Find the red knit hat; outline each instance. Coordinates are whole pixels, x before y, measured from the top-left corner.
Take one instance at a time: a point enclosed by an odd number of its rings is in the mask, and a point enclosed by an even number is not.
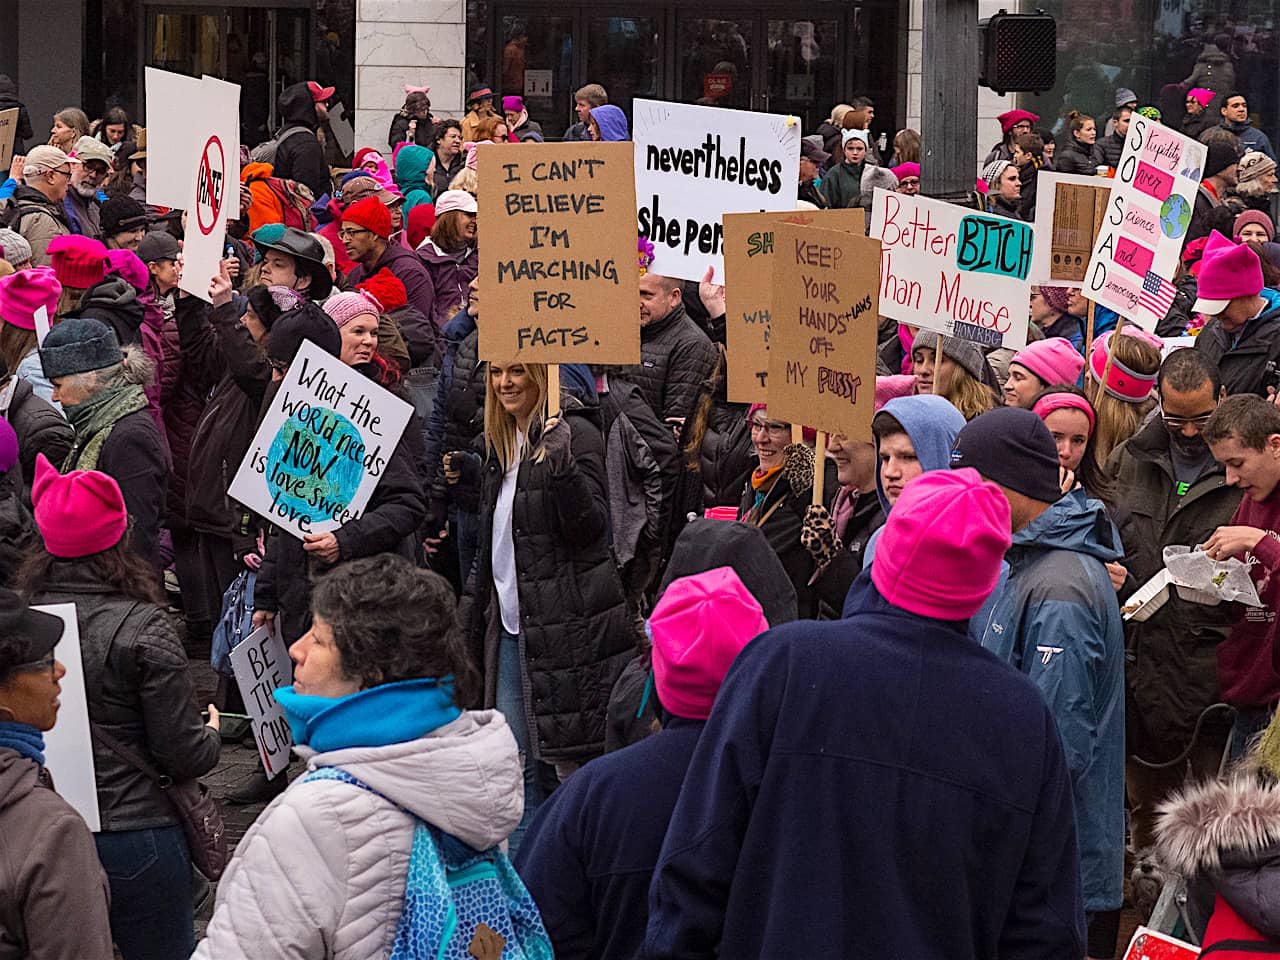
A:
[[[128,513],[117,481],[103,472],[74,470],[63,476],[57,471],[42,453],[37,453],[32,495],[36,523],[49,553],[56,557],[70,559],[89,556],[109,549],[121,541],[128,527]]]
[[[392,230],[392,222],[389,210],[375,197],[370,196],[357,201],[346,208],[342,214],[342,223],[353,223],[370,231],[386,241],[390,238]]]
[[[55,237],[49,244],[47,249],[51,264],[60,283],[65,287],[85,289],[95,286],[105,278],[108,268],[106,247],[99,241],[85,236],[71,234]]]
[[[407,306],[407,291],[402,281],[393,274],[386,266],[372,276],[356,285],[357,290],[367,293],[375,299],[385,313]]]
[[[420,203],[409,211],[406,224],[406,232],[410,247],[416,250],[426,239],[430,234],[435,222],[435,209],[432,203]]]

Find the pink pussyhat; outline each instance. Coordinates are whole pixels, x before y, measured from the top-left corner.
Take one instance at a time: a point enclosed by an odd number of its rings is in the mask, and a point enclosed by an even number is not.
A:
[[[115,479],[103,472],[74,470],[62,476],[42,454],[38,452],[32,492],[35,521],[49,553],[56,557],[70,559],[89,556],[109,549],[121,541],[127,530],[128,514],[120,489]]]
[[[1011,361],[1020,365],[1035,375],[1047,386],[1058,384],[1072,385],[1077,382],[1084,367],[1084,357],[1066,338],[1053,337],[1030,344],[1016,354]]]
[[[126,249],[112,249],[107,252],[107,259],[109,271],[117,274],[126,281],[140,293],[146,291],[150,284],[150,275],[148,267],[137,255],[134,251]]]
[[[732,567],[724,566],[672,581],[663,593],[647,623],[653,646],[652,659],[656,692],[663,707],[675,716],[698,720],[708,718],[717,693],[735,657],[754,638],[770,629],[761,607]]]
[[[1214,231],[1206,244],[1198,275],[1197,298],[1192,310],[1207,316],[1215,316],[1223,312],[1232,298],[1256,295],[1262,290],[1264,283],[1261,262],[1253,250],[1243,244],[1236,244]]]
[[[52,267],[40,266],[20,271],[0,279],[0,320],[22,330],[35,331],[34,315],[41,306],[45,307],[51,325],[63,289]]]
[[[1137,403],[1147,400],[1156,382],[1159,371],[1146,374],[1133,370],[1117,358],[1112,360],[1109,372],[1107,371],[1109,344],[1115,333],[1114,329],[1095,339],[1090,353],[1090,370],[1095,381],[1103,384],[1104,391],[1109,395],[1123,401]],[[1121,335],[1145,340],[1158,350],[1163,350],[1163,341],[1152,334],[1127,324],[1121,331]],[[1106,371],[1106,382],[1102,381]]]
[[[879,593],[891,604],[916,615],[945,620],[965,620],[976,614],[997,584],[1004,555],[1011,545],[1011,519],[1009,503],[999,486],[983,480],[975,469],[931,470],[908,482],[889,516],[878,542],[872,568],[872,580]]]

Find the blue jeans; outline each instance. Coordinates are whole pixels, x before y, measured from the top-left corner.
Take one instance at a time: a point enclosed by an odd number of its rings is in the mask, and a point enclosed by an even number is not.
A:
[[[508,840],[510,857],[514,858],[530,821],[544,800],[538,774],[538,763],[531,748],[529,737],[530,723],[525,711],[523,684],[523,667],[520,656],[519,637],[501,629],[496,702],[497,709],[504,715],[515,737],[520,754],[524,777],[524,811],[521,821]]]
[[[450,505],[449,512],[449,520],[459,560],[460,578],[465,586],[474,564],[479,547],[480,523],[479,514]]]
[[[99,859],[108,877],[111,897],[110,922],[113,939],[124,960],[187,960],[195,949],[192,863],[182,827],[176,826],[97,833],[95,838]]]

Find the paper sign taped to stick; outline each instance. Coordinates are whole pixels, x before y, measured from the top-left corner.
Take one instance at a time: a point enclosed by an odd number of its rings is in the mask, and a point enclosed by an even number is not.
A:
[[[1105,216],[1112,185],[1110,178],[1057,173],[1045,170],[1037,175],[1036,235],[1041,241],[1035,245],[1029,279],[1032,284],[1078,288],[1082,286],[1095,241]]]
[[[880,313],[901,322],[986,346],[1018,349],[1025,346],[1029,313],[1030,282],[1028,278],[1035,246],[1035,230],[1030,224],[915,195],[911,196],[875,189],[870,237],[881,241],[880,288]]]
[[[860,235],[781,223],[776,228],[769,372],[768,409],[769,417],[844,435],[853,441],[872,440],[871,425],[874,409],[878,308],[879,243]]]
[[[1191,219],[1207,153],[1206,146],[1135,113],[1114,181],[1106,216],[1087,267],[1082,293],[1089,299],[1112,309],[1150,332],[1164,318],[1177,293],[1172,283]]]
[[[307,533],[326,533],[360,517],[382,476],[413,411],[411,406],[309,341],[303,342],[228,489],[231,497],[300,539]]]
[[[1193,960],[1201,955],[1200,948],[1162,933],[1157,932],[1141,925],[1136,930],[1122,960]]]
[[[527,144],[515,151],[482,146],[478,153],[478,174],[495,189],[491,201],[480,206],[480,283],[484,299],[484,321],[480,326],[480,357],[493,361],[635,363],[640,358],[637,240],[631,216],[635,203],[632,143]]]
[[[724,249],[727,322],[726,328],[727,394],[729,402],[753,403],[766,401],[770,326],[773,291],[773,266],[778,249],[774,229],[782,223],[831,229],[863,236],[865,229],[865,212],[859,209],[841,209],[753,214],[729,214],[724,216]]]
[[[18,121],[20,112],[18,107],[0,111],[0,176],[7,178],[14,153]]]
[[[251,718],[254,737],[268,780],[287,768],[292,744],[291,732],[282,707],[273,695],[274,690],[292,683],[292,663],[280,632],[278,618],[273,624],[258,627],[231,650],[230,659],[240,693]]]
[[[801,129],[796,117],[639,99],[634,101],[635,178],[639,233],[654,242],[655,261],[651,268],[658,275],[699,281],[713,264],[716,278],[723,278],[721,217],[727,213],[795,210],[797,195]]]
[[[45,338],[49,332],[51,328],[48,315],[48,310],[46,306],[42,305],[35,310],[33,316],[38,345],[42,346]]]
[[[91,831],[98,832],[101,828],[94,761],[79,631],[75,604],[66,603],[36,606],[32,608],[59,617],[64,623],[63,635],[54,649],[54,656],[67,670],[60,682],[59,708],[56,725],[44,734],[46,766],[52,777],[58,793],[82,816]]]

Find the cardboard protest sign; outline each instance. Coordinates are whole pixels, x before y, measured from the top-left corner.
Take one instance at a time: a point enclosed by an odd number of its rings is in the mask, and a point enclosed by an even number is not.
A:
[[[1034,249],[1029,279],[1032,284],[1078,288],[1082,286],[1091,253],[1104,218],[1113,182],[1108,178],[1041,171],[1037,176],[1036,234],[1040,241]]]
[[[920,196],[909,196],[876,188],[869,236],[881,241],[880,313],[900,322],[987,346],[1017,349],[1025,346],[1029,313],[1030,282],[1028,278],[1035,245],[1035,231],[1029,224]]]
[[[878,309],[878,271],[880,243],[860,235],[783,223],[776,227],[769,373],[768,408],[770,417],[845,435],[852,440],[870,440],[874,407]]]
[[[67,670],[60,682],[59,708],[55,727],[44,734],[46,765],[60,794],[83,818],[91,831],[98,832],[101,825],[81,647],[75,604],[36,605],[34,609],[57,616],[64,622],[63,635],[54,650],[55,657]]]
[[[1135,932],[1122,960],[1193,960],[1201,954],[1200,948],[1162,933],[1157,932],[1141,925]]]
[[[273,695],[274,690],[292,683],[292,664],[276,621],[273,625],[258,627],[231,650],[230,659],[238,687],[251,719],[254,737],[268,780],[287,768],[292,744],[291,732],[282,708]]]
[[[7,177],[13,158],[19,114],[18,107],[0,111],[0,176]]]
[[[1176,294],[1172,281],[1191,218],[1208,148],[1202,144],[1135,113],[1114,180],[1107,215],[1092,252],[1083,287],[1084,295],[1152,332],[1166,314]]]
[[[479,272],[486,307],[479,335],[480,357],[497,361],[635,363],[640,355],[637,240],[632,219],[635,202],[632,143],[525,144],[519,151],[482,147],[478,153],[478,173],[496,192],[479,210],[480,255]]]
[[[361,516],[412,414],[413,407],[307,340],[303,342],[228,489],[231,497],[295,536],[329,532]]]
[[[724,252],[727,322],[726,326],[727,388],[729,402],[753,403],[766,400],[770,326],[773,291],[773,263],[778,249],[774,229],[782,223],[831,229],[863,236],[865,229],[865,212],[859,209],[842,209],[751,214],[729,214],[724,216]]]
[[[653,241],[655,251],[654,273],[670,277],[700,280],[712,265],[717,278],[723,277],[721,217],[726,213],[794,210],[796,206],[801,129],[796,117],[638,99],[634,101],[635,178],[639,233]]]

